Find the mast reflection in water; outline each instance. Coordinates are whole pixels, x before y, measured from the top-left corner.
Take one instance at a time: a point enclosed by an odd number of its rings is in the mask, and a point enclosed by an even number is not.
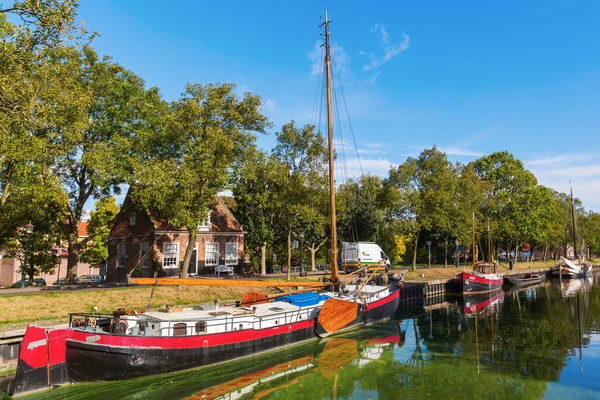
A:
[[[141,398],[164,399],[186,398],[193,399],[272,399],[276,398],[307,399],[377,398],[384,399],[414,398],[595,398],[600,396],[600,288],[589,280],[564,282],[554,281],[505,293],[493,293],[482,299],[449,300],[411,314],[399,314],[395,320],[351,333],[215,366],[177,373],[110,383],[93,383],[57,388],[49,392],[33,394],[27,398]]]

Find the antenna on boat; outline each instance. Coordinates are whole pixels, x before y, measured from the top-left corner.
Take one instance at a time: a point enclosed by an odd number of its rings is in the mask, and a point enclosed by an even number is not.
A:
[[[335,283],[338,279],[337,252],[337,232],[336,221],[334,168],[333,147],[333,134],[332,111],[332,104],[331,85],[332,81],[331,70],[330,40],[329,29],[329,23],[331,22],[328,18],[328,12],[325,8],[325,19],[321,26],[324,26],[325,52],[326,81],[327,97],[327,114],[329,161],[329,180],[330,202],[331,234],[331,254],[332,258],[331,269],[331,281]]]

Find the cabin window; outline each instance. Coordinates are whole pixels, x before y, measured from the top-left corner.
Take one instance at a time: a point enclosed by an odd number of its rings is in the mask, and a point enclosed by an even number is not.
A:
[[[207,332],[207,323],[203,321],[198,321],[200,322],[196,322],[195,327],[195,333],[198,334]]]
[[[214,266],[218,265],[218,258],[219,244],[216,242],[208,242],[206,243],[205,262],[206,266]]]
[[[141,242],[140,245],[140,256],[139,254],[140,260],[140,266],[143,268],[149,268],[150,266],[150,257],[148,253],[149,253],[149,243],[147,242]]]
[[[130,213],[129,220],[129,225],[131,226],[135,226],[136,224],[136,213]]]
[[[239,330],[242,330],[243,328],[243,324],[239,324]]]
[[[163,244],[163,268],[178,268],[179,244],[178,242],[168,242]]]
[[[186,334],[187,324],[185,323],[175,323],[173,329],[173,336],[185,336]]]
[[[236,265],[238,262],[238,243],[236,242],[227,242],[226,245],[226,249],[225,264],[228,265]]]
[[[124,268],[125,264],[126,250],[126,244],[124,243],[118,243],[117,248],[117,268]]]

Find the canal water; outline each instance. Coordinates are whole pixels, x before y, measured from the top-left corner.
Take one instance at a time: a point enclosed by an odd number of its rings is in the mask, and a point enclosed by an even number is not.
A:
[[[424,307],[420,304],[403,304],[393,320],[340,336],[306,343],[281,350],[215,366],[169,374],[117,382],[83,384],[57,388],[25,397],[33,399],[214,399],[426,399],[513,399],[600,399],[600,288],[590,280],[552,281],[537,286],[476,298],[448,298],[446,302]]]

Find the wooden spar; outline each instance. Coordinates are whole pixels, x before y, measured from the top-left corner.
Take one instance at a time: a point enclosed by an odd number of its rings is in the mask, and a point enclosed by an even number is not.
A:
[[[575,219],[575,208],[573,195],[572,186],[570,189],[571,199],[571,203],[572,223],[573,239],[575,260],[577,260],[578,256],[577,249],[577,242],[576,233],[575,228],[576,230]]]
[[[289,295],[309,292],[315,290],[315,288],[310,288],[306,289],[302,289],[294,291],[281,293],[270,295],[265,293],[259,292],[250,291],[245,293],[240,301],[240,305],[245,305],[260,304],[269,302],[274,299],[285,296]]]
[[[472,231],[472,263],[473,269],[475,269],[476,259],[475,261],[476,254],[475,256],[476,251],[475,246],[475,216],[473,211]]]
[[[275,286],[288,287],[296,287],[300,286],[307,287],[322,287],[329,286],[330,282],[297,282],[275,281],[249,280],[241,280],[235,279],[229,280],[207,279],[173,278],[158,278],[157,285],[179,285],[202,286],[241,286],[264,287],[271,287]],[[130,282],[131,284],[142,285],[152,285],[156,282],[154,278],[132,278]]]
[[[325,48],[326,54],[325,58],[326,74],[327,100],[328,135],[329,161],[329,180],[330,202],[331,239],[331,281],[335,283],[338,279],[337,252],[337,244],[335,194],[334,169],[333,146],[332,104],[331,91],[331,70],[330,47],[329,24],[327,10],[325,10],[325,20],[323,24],[325,31]]]
[[[492,262],[491,249],[491,241],[489,219],[488,220],[488,227],[487,231],[488,235],[488,258],[487,262],[490,263]]]
[[[366,266],[358,269],[350,273],[343,276],[340,276],[340,279],[345,279],[349,277],[362,271],[366,270],[371,267],[370,266]]]

